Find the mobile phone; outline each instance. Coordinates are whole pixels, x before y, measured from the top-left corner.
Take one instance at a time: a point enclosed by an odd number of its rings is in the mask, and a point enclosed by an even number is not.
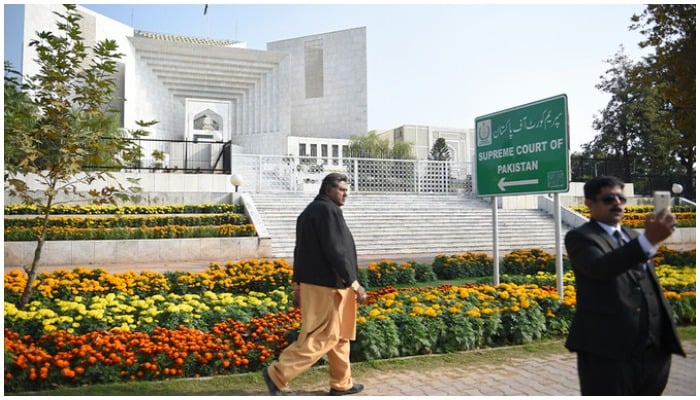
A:
[[[671,195],[669,191],[655,191],[653,195],[654,207],[654,213],[657,214],[661,212],[662,210],[667,208],[670,209],[671,203]]]

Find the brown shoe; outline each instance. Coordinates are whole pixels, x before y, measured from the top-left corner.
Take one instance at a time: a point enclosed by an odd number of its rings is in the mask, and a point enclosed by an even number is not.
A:
[[[360,392],[364,389],[364,385],[360,384],[353,384],[353,386],[349,389],[344,391],[338,390],[331,388],[329,394],[331,396],[337,396],[350,395],[355,394]]]

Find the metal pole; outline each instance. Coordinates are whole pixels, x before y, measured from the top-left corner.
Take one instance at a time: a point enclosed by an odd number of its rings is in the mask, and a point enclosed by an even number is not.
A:
[[[492,195],[492,222],[493,230],[492,228],[493,236],[493,272],[494,286],[499,285],[499,254],[498,231],[498,226],[497,197]]]
[[[358,168],[358,159],[354,157],[353,162],[353,174],[354,178],[353,180],[354,186],[353,190],[357,193],[359,185],[358,181],[359,177]]]
[[[258,166],[257,164],[258,170],[258,174],[257,178],[258,184],[257,182],[258,191],[263,191],[263,162],[262,155],[259,155],[258,158]]]
[[[554,193],[554,206],[555,228],[555,245],[556,251],[555,255],[557,288],[560,299],[564,300],[563,281],[563,256],[562,251],[561,228],[561,211],[559,193]]]

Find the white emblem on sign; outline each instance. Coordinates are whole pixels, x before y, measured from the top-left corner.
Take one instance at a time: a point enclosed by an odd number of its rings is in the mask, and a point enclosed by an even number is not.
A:
[[[480,121],[477,125],[477,147],[486,146],[492,144],[492,140],[491,121],[489,118],[488,120]]]

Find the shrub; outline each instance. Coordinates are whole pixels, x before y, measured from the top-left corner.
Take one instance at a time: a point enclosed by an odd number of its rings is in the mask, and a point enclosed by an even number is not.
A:
[[[393,320],[389,318],[369,318],[359,317],[357,323],[357,329],[356,342],[351,345],[351,361],[354,362],[379,359],[392,358],[399,355],[400,340],[397,328]]]
[[[696,250],[694,249],[686,251],[680,251],[674,250],[662,245],[659,248],[653,260],[656,266],[666,264],[677,266],[696,266]]]
[[[540,249],[528,249],[526,250],[515,250],[505,255],[502,260],[500,268],[503,273],[510,274],[535,274],[540,271],[551,272],[555,272],[555,256]]]
[[[469,252],[461,255],[445,256],[447,255],[437,255],[433,263],[433,270],[436,276],[440,279],[450,280],[458,278],[475,277],[487,275],[493,270],[493,258],[484,253],[473,253]]]
[[[369,287],[378,287],[391,286],[399,284],[414,284],[416,281],[414,268],[412,263],[405,262],[398,265],[394,262],[386,260],[380,260],[382,261],[370,263],[367,267],[367,282]]]
[[[433,270],[432,265],[426,264],[422,264],[412,261],[410,263],[415,271],[414,275],[417,282],[428,282],[435,281],[437,278]]]

